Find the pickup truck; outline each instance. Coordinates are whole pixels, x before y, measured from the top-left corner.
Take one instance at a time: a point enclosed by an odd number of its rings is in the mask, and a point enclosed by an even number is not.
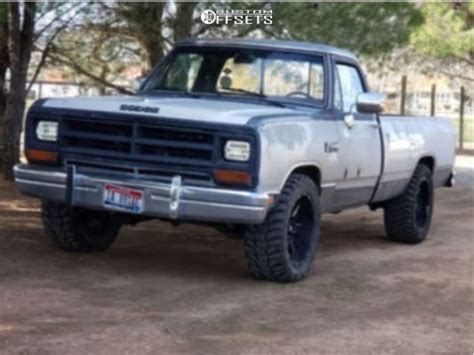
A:
[[[383,96],[369,92],[366,80],[355,56],[348,51],[323,45],[299,42],[241,39],[189,39],[177,44],[144,81],[135,96],[52,98],[37,101],[28,111],[25,130],[25,153],[28,163],[15,166],[15,176],[21,192],[42,199],[42,218],[46,235],[64,250],[78,252],[103,251],[112,244],[121,226],[155,218],[175,223],[188,222],[211,225],[242,239],[250,273],[257,278],[281,282],[293,282],[303,279],[311,270],[320,239],[321,215],[355,207],[383,208],[386,233],[390,241],[415,244],[422,242],[428,234],[432,218],[434,188],[453,185],[453,163],[455,156],[455,131],[449,120],[436,117],[406,117],[382,115]]]

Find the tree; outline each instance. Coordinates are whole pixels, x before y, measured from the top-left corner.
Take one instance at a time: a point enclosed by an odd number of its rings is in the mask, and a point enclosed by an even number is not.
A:
[[[6,76],[9,65],[8,46],[8,20],[7,3],[0,3],[0,172],[4,170],[2,169],[3,163],[3,147],[2,140],[3,142],[4,124],[4,113],[6,106]]]
[[[13,177],[12,168],[19,158],[19,145],[27,94],[45,62],[52,44],[60,32],[65,29],[74,17],[72,11],[84,5],[80,3],[54,3],[48,2],[41,3],[25,2],[0,3],[0,168],[5,178],[11,180]],[[33,54],[37,54],[37,59],[34,66],[29,65]],[[7,73],[10,75],[7,82]]]
[[[142,63],[145,72],[150,70],[170,49],[174,43],[188,37],[259,37],[315,41],[348,48],[360,54],[374,56],[404,45],[408,40],[411,32],[423,22],[419,7],[410,3],[399,4],[395,3],[376,4],[359,3],[355,4],[333,3],[281,3],[265,2],[257,3],[250,1],[234,3],[230,2],[169,2],[144,2],[138,3],[116,2],[96,3],[88,7],[96,7],[86,21],[70,35],[71,43],[79,43],[87,36],[100,37],[105,34],[108,42],[116,39],[115,46],[109,49],[105,46],[68,45],[66,41],[59,41],[55,48],[52,63],[63,66],[97,83],[99,87],[106,86],[124,93],[125,88],[116,87],[111,69],[106,76],[102,75],[102,64],[94,59],[99,48],[101,58],[114,58],[118,61]],[[257,9],[273,9],[274,19],[273,25],[205,25],[200,19],[201,10],[210,9]],[[107,61],[106,65],[111,66],[111,61]],[[112,53],[122,53],[116,56]]]
[[[106,33],[102,31],[82,31],[76,28],[72,28],[65,31],[60,35],[57,44],[52,45],[48,60],[48,66],[61,67],[64,75],[73,81],[89,87],[94,86],[98,88],[101,94],[105,94],[108,87],[126,95],[131,93],[125,84],[121,85],[124,81],[121,74],[128,66],[135,65],[139,65],[141,58],[139,54],[138,46],[131,42],[117,36],[110,36]]]
[[[10,74],[10,79],[9,92],[6,98],[6,102],[3,121],[4,123],[3,142],[4,146],[3,159],[3,172],[6,179],[12,180],[12,167],[18,160],[20,135],[22,128],[22,121],[26,97],[26,83],[29,64],[33,47],[34,30],[36,7],[36,3],[32,2],[24,3],[21,11],[19,3],[15,2],[7,3],[8,23],[8,55]]]
[[[374,56],[389,52],[406,44],[409,40],[411,33],[422,24],[423,18],[419,8],[414,4],[408,3],[277,3],[272,5],[274,12],[275,23],[266,32],[269,37],[319,42],[349,49],[361,55]]]
[[[423,13],[425,18],[425,22],[413,36],[413,42],[418,50],[423,53],[442,59],[454,59],[474,66],[474,2],[468,3],[431,3],[423,5]]]
[[[460,78],[474,83],[474,75],[472,69],[474,65],[474,1],[463,3],[427,3],[422,6],[422,11],[426,22],[414,33],[412,40],[413,47],[419,55],[429,59],[428,62],[437,67],[436,70],[451,77]]]

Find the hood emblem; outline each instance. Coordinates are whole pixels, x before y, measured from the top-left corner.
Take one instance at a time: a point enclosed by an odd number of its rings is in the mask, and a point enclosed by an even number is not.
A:
[[[159,112],[159,108],[155,107],[143,106],[131,105],[127,104],[123,104],[121,105],[120,106],[120,110],[123,111],[139,112],[146,113],[157,113]]]

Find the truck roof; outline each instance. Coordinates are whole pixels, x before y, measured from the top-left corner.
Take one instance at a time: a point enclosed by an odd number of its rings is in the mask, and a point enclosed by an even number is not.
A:
[[[356,56],[348,50],[326,45],[315,43],[299,41],[281,40],[257,39],[242,38],[222,39],[218,38],[212,39],[191,38],[181,41],[176,44],[178,46],[208,46],[231,47],[243,47],[269,49],[283,49],[301,52],[316,53],[326,53],[348,58],[353,60],[357,60]]]

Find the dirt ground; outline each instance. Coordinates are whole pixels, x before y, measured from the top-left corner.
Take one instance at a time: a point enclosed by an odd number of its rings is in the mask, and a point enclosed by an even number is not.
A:
[[[469,163],[460,170],[459,179],[464,186],[437,190],[434,223],[428,240],[421,245],[413,246],[395,244],[385,240],[381,212],[371,212],[364,208],[323,217],[323,237],[312,276],[297,284],[283,285],[253,280],[247,274],[241,241],[230,240],[209,228],[186,225],[175,228],[163,223],[152,222],[124,229],[116,243],[107,253],[84,255],[67,254],[51,247],[45,239],[40,223],[38,202],[20,196],[11,184],[0,181],[0,353],[63,354],[99,353],[103,354],[180,353],[207,354],[326,354],[330,353],[371,354],[474,353],[473,283],[474,233],[472,175],[467,175]]]

